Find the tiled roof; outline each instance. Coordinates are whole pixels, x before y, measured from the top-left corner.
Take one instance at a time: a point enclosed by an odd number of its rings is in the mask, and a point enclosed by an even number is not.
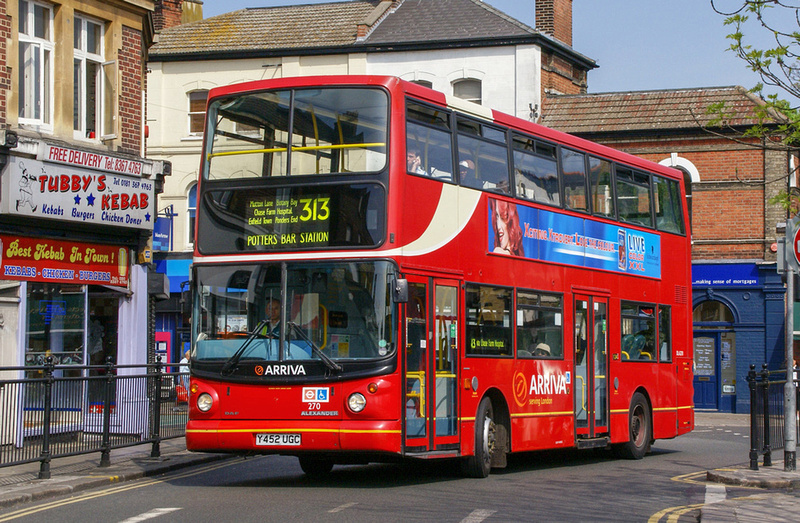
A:
[[[149,49],[150,58],[162,55],[203,53],[223,51],[228,52],[294,48],[295,49],[352,45],[356,41],[357,27],[379,4],[380,0],[357,0],[357,1],[263,8],[248,8],[163,30],[157,35],[157,43]]]
[[[534,29],[510,17],[480,0],[405,0],[395,11],[376,27],[366,40],[366,44],[422,42],[512,37],[528,37],[539,33]],[[530,7],[533,11],[533,2]]]
[[[154,59],[211,53],[274,51],[290,49],[307,50],[319,48],[387,46],[393,44],[405,44],[464,41],[494,39],[544,38],[549,41],[548,37],[479,0],[403,0],[395,11],[377,19],[363,39],[357,39],[358,25],[373,21],[380,0],[355,0],[351,1],[303,5],[242,9],[203,20],[162,30],[158,35],[155,43],[149,50],[150,59]]]
[[[727,120],[729,126],[753,125],[756,121],[753,116],[753,108],[765,102],[740,86],[725,87],[627,92],[575,95],[548,95],[543,105],[541,124],[571,134],[698,128],[698,122],[705,125],[712,119],[705,111],[712,103],[725,102],[726,109],[730,116]]]

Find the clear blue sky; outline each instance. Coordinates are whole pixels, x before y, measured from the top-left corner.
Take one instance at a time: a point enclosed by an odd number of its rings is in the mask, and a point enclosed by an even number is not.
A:
[[[741,85],[751,89],[760,80],[728,49],[729,43],[725,36],[731,32],[730,27],[723,26],[723,18],[712,10],[709,0],[573,0],[573,48],[578,52],[596,61],[599,67],[590,72],[588,78],[589,92],[596,93],[600,92]],[[246,7],[259,7],[316,3],[327,0],[204,0],[204,17],[208,17]],[[488,0],[489,4],[530,26],[534,26],[534,0]],[[724,5],[733,5],[732,0],[717,0]],[[745,34],[757,34],[753,31]]]

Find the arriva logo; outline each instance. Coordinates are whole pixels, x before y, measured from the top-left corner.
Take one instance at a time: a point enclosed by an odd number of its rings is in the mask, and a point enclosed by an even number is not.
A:
[[[571,373],[537,374],[530,376],[530,385],[528,385],[528,380],[522,372],[517,372],[514,376],[512,382],[512,387],[515,401],[518,406],[523,407],[529,405],[535,405],[545,404],[541,401],[541,397],[546,397],[558,395],[566,395],[570,392],[568,387],[571,383]],[[535,396],[539,398],[532,399]]]

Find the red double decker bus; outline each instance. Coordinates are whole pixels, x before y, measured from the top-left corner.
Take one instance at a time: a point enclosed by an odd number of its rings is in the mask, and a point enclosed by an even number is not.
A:
[[[305,473],[326,473],[336,464],[416,458],[458,458],[470,476],[485,477],[493,467],[504,467],[508,453],[543,449],[611,447],[628,458],[642,458],[656,439],[672,438],[693,429],[690,285],[690,240],[682,176],[677,171],[392,77],[332,76],[261,81],[213,89],[210,93],[198,200],[193,276],[193,346],[187,446],[194,451],[296,455]]]

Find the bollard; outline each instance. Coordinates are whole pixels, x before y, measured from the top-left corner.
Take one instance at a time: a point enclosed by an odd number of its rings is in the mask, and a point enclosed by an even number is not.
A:
[[[103,429],[101,445],[101,458],[99,467],[110,467],[110,433],[112,393],[115,383],[113,369],[114,371],[114,365],[112,356],[108,356],[106,364],[106,376],[104,396],[103,421]]]
[[[760,385],[763,390],[763,416],[764,438],[764,448],[763,446],[764,459],[763,464],[765,467],[772,466],[771,457],[770,418],[769,391],[770,381],[770,374],[768,368],[768,364],[764,363],[762,367],[761,377],[761,381]]]
[[[45,387],[43,411],[43,424],[42,445],[40,470],[38,476],[39,479],[51,479],[50,463],[51,461],[50,440],[51,419],[52,403],[52,391],[54,380],[54,360],[52,356],[47,356],[44,369],[45,375]]]
[[[758,424],[756,404],[757,389],[756,378],[755,365],[751,363],[747,378],[750,394],[750,436],[751,446],[749,454],[750,465],[750,469],[756,471],[759,469],[758,464]]]
[[[151,458],[160,458],[160,429],[161,407],[162,371],[161,355],[156,357],[155,372],[155,389],[154,410],[152,430],[152,438],[153,440],[151,452]]]

